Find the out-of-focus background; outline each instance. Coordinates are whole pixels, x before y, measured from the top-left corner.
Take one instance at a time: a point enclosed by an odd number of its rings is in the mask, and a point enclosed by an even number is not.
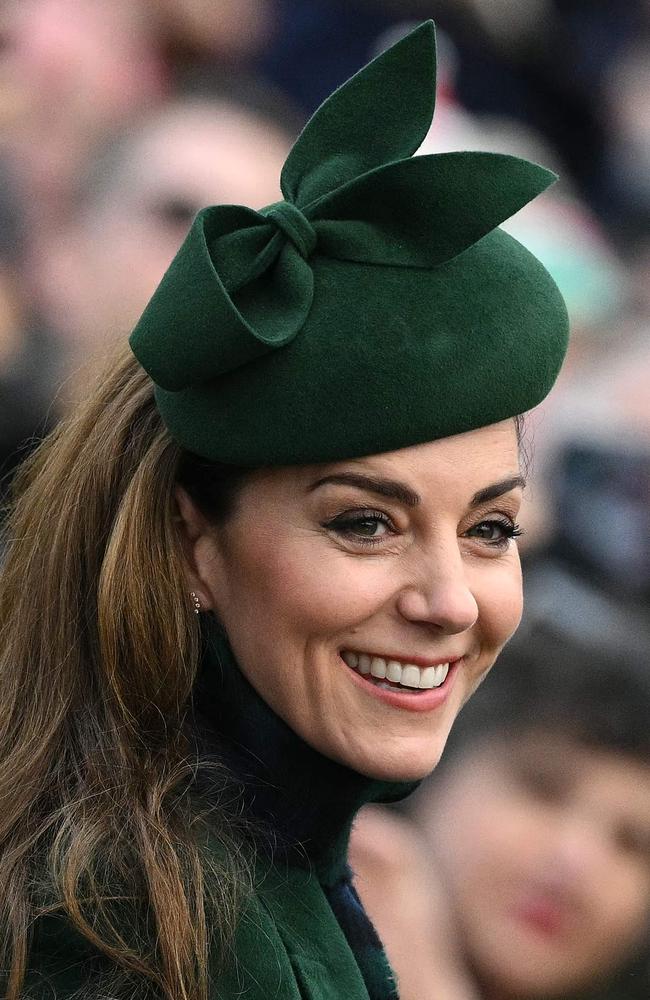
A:
[[[590,644],[640,677],[648,670],[650,627],[650,9],[649,0],[0,0],[0,458],[4,493],[14,467],[84,392],[87,367],[130,330],[200,207],[226,201],[260,207],[279,198],[278,174],[292,140],[319,102],[363,64],[427,16],[436,19],[439,33],[439,79],[436,118],[422,150],[485,149],[520,154],[558,170],[560,182],[506,225],[545,262],[566,296],[574,333],[568,362],[555,392],[527,422],[525,447],[531,456],[530,484],[522,517],[527,607],[519,648],[543,648],[554,661],[586,662],[580,651]],[[628,977],[616,997],[650,996],[647,963]],[[479,978],[466,987],[479,993],[438,993],[440,1000],[477,996],[507,1000],[508,988],[487,987]],[[408,835],[427,834],[423,811]],[[560,639],[553,647],[538,638],[547,627]]]

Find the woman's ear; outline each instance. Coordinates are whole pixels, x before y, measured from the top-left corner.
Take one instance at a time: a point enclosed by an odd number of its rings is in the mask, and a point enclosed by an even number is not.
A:
[[[194,594],[200,603],[201,610],[215,610],[220,562],[214,528],[203,513],[185,490],[180,485],[174,489],[177,508],[176,520],[183,549],[188,592]]]

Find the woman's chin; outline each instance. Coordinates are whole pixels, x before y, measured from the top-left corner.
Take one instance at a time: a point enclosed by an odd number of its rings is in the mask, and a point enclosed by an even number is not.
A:
[[[433,754],[430,745],[425,751],[419,754],[415,754],[405,748],[400,748],[391,753],[382,753],[370,755],[362,754],[347,754],[344,762],[347,766],[371,779],[398,783],[403,782],[408,783],[421,780],[428,776],[438,764],[443,748]]]

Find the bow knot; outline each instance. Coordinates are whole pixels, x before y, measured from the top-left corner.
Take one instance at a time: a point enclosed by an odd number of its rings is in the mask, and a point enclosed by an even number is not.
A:
[[[317,243],[317,234],[312,225],[300,209],[290,202],[286,201],[280,201],[262,212],[266,217],[272,220],[294,245],[303,258],[308,259],[314,251]]]

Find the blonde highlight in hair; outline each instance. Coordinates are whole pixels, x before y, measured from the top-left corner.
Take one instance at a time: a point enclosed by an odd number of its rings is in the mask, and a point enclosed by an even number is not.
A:
[[[0,968],[7,970],[6,1000],[18,1000],[25,983],[31,927],[52,912],[64,914],[84,940],[97,949],[128,982],[167,1000],[208,1000],[211,955],[227,947],[248,875],[230,823],[216,806],[208,818],[198,810],[193,790],[197,761],[186,731],[186,712],[199,660],[200,632],[187,593],[173,491],[182,454],[159,418],[150,380],[126,350],[88,399],[47,439],[18,474],[4,533],[6,549],[0,582]]]

